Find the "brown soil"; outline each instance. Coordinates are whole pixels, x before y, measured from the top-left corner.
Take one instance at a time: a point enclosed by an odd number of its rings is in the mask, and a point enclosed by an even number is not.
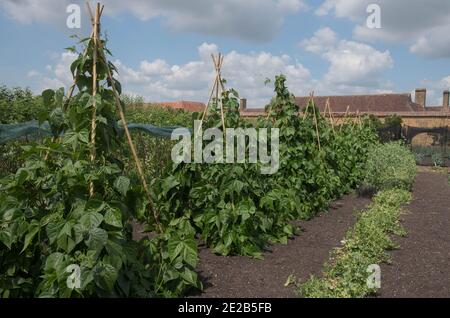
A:
[[[382,287],[378,297],[395,298],[412,298],[421,297],[425,298],[438,297],[450,297],[450,188],[447,175],[439,173],[426,173],[420,172],[417,177],[413,194],[413,200],[408,209],[408,213],[403,216],[404,226],[408,233],[407,237],[396,239],[397,243],[400,244],[400,249],[392,252],[393,265],[382,265]]]
[[[278,298],[295,297],[294,286],[283,287],[289,276],[294,275],[299,281],[304,282],[313,274],[320,274],[323,269],[324,263],[328,260],[330,251],[335,247],[339,246],[346,232],[355,222],[355,211],[362,210],[370,203],[370,199],[360,198],[350,195],[334,203],[329,213],[324,213],[310,221],[299,223],[302,230],[300,235],[289,241],[288,245],[277,245],[271,246],[269,251],[265,253],[263,260],[257,260],[246,257],[223,257],[214,255],[210,250],[203,247],[200,250],[200,264],[197,270],[202,278],[205,289],[201,295],[190,295],[195,297],[224,298]]]

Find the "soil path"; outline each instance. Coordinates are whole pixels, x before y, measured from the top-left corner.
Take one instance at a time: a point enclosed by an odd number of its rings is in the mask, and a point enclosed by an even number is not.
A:
[[[411,298],[422,297],[426,298],[437,297],[450,297],[450,188],[447,175],[438,173],[419,173],[416,180],[413,193],[413,200],[408,209],[408,213],[403,216],[404,226],[408,233],[407,237],[395,239],[400,245],[400,249],[392,252],[393,265],[382,265],[382,287],[378,297],[395,298]]]
[[[340,245],[340,241],[344,238],[346,232],[355,222],[355,211],[362,210],[369,204],[371,200],[350,195],[334,203],[329,213],[324,213],[308,222],[299,222],[303,231],[286,245],[280,245],[272,246],[264,256],[264,260],[256,260],[245,257],[221,257],[213,255],[210,249],[200,248],[200,263],[198,271],[202,278],[205,288],[204,292],[199,295],[190,295],[195,297],[248,298],[283,298],[296,296],[292,287],[283,287],[288,277],[292,274],[302,282],[307,280],[311,274],[320,274],[323,269],[324,263],[328,260],[330,251],[335,247]]]

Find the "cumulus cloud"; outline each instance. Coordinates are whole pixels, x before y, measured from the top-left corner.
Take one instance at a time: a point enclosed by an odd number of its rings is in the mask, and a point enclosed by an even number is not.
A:
[[[65,14],[69,1],[65,1],[43,0],[41,1],[25,0],[16,1],[12,0],[0,0],[0,8],[7,13],[10,17],[19,22],[25,24],[36,22],[49,21],[58,21]]]
[[[70,71],[70,66],[75,59],[77,58],[77,54],[69,52],[65,52],[60,54],[52,54],[53,65],[45,65],[45,71],[31,70],[28,72],[27,77],[35,82],[36,91],[39,93],[46,89],[57,89],[63,87],[67,88],[73,84],[73,79],[72,75]]]
[[[334,31],[327,27],[317,30],[312,38],[303,40],[300,44],[306,51],[314,53],[319,53],[329,49],[333,47],[337,43],[338,39],[338,35]]]
[[[137,68],[131,68],[119,60],[113,61],[119,72],[118,77],[126,93],[130,93],[143,95],[147,100],[152,102],[180,100],[180,99],[206,102],[215,72],[211,57],[212,53],[217,53],[219,49],[215,44],[204,43],[198,47],[198,59],[181,65],[172,65],[161,59],[156,59],[152,61],[143,60]],[[246,54],[233,51],[225,55],[222,75],[227,81],[227,87],[237,89],[242,97],[248,99],[248,107],[263,107],[268,103],[273,95],[273,87],[264,85],[266,78],[272,79],[277,75],[283,73],[288,77],[289,85],[293,92],[300,94],[306,93],[311,89],[310,72],[303,65],[286,55],[277,56],[266,52],[258,52]],[[73,53],[64,53],[57,56],[53,65],[46,67],[46,73],[40,76],[37,71],[33,71],[34,77],[38,77],[40,89],[64,87],[68,87],[72,82],[70,71],[70,65],[75,58]]]
[[[393,60],[390,55],[389,51],[381,52],[366,44],[356,42],[352,41],[342,40],[339,45],[325,52],[323,56],[330,62],[329,72],[325,75],[325,80],[331,83],[342,84],[350,84],[364,86],[375,86],[379,84],[379,78],[386,69],[393,67]]]
[[[248,106],[256,108],[265,106],[274,94],[272,85],[264,85],[266,78],[272,79],[281,72],[287,76],[289,89],[296,95],[305,95],[313,90],[318,94],[345,94],[390,92],[393,85],[382,78],[383,72],[394,64],[388,51],[381,52],[366,44],[340,39],[330,28],[317,31],[312,38],[301,42],[311,52],[318,54],[329,63],[329,70],[321,79],[313,79],[309,69],[288,55],[275,55],[265,52],[242,53],[234,50],[225,55],[222,75],[227,81],[227,87],[237,89],[242,97],[248,99]],[[180,65],[170,63],[163,59],[143,60],[134,68],[127,65],[120,60],[113,60],[119,71],[118,77],[126,93],[140,94],[148,101],[152,102],[182,100],[207,101],[214,76],[214,68],[210,55],[219,52],[219,47],[212,43],[203,43],[198,48],[198,58]],[[68,87],[72,82],[69,66],[75,58],[74,54],[66,52],[55,57],[54,63],[47,66],[45,71],[40,72],[32,70],[33,80],[39,80],[41,89],[49,88]]]
[[[390,83],[383,80],[382,77],[384,71],[393,67],[394,62],[389,51],[382,52],[377,50],[371,46],[363,43],[341,39],[338,36],[334,31],[329,28],[324,28],[319,30],[309,39],[303,40],[300,44],[305,50],[319,55],[329,62],[330,66],[319,87],[326,90],[327,86],[332,88],[335,92],[346,93],[366,92],[371,91],[389,90]]]
[[[427,1],[419,0],[379,0],[375,2],[381,7],[381,11],[382,29],[370,29],[366,27],[366,22],[368,15],[366,11],[368,5],[374,3],[373,0],[326,0],[322,4],[316,11],[316,15],[326,15],[332,13],[337,17],[349,19],[358,23],[354,30],[354,34],[357,39],[372,41],[382,40],[381,41],[399,42],[407,43],[410,47],[411,52],[430,58],[450,58],[450,20],[448,16],[450,12],[450,1],[446,0],[431,0]]]
[[[173,30],[193,32],[203,34],[236,37],[247,41],[262,42],[272,40],[281,28],[286,16],[307,8],[303,0],[223,0],[219,1],[197,0],[104,0],[106,15],[114,16],[129,12],[139,19],[144,21],[156,18],[162,18],[165,24]],[[77,3],[84,8],[84,1],[76,0],[44,0],[40,1],[30,0],[0,0],[0,8],[12,18],[22,23],[45,22],[56,22],[62,26],[67,16],[66,9],[70,3]]]
[[[205,43],[198,47],[199,59],[182,65],[169,65],[166,61],[156,60],[152,62],[146,61],[141,62],[139,69],[134,70],[124,66],[120,61],[116,61],[119,71],[119,78],[126,84],[139,84],[141,93],[149,100],[154,101],[188,99],[206,102],[210,87],[214,78],[214,68],[210,55],[219,51],[217,45]],[[310,71],[287,55],[277,56],[264,52],[245,54],[233,51],[225,55],[222,75],[227,81],[227,86],[237,89],[243,97],[247,98],[249,102],[249,107],[261,107],[268,103],[273,95],[273,87],[263,85],[266,78],[272,78],[281,73],[286,74],[293,91],[303,89],[309,85]],[[158,65],[158,71],[149,75],[148,68],[150,64],[152,70]]]

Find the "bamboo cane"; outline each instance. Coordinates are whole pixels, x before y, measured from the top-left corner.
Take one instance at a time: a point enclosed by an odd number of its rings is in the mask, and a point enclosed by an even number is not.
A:
[[[319,135],[318,120],[316,110],[316,108],[314,102],[314,98],[315,97],[311,96],[311,100],[313,105],[312,108],[313,106],[314,121],[316,130],[318,146],[319,150],[321,150],[320,133]]]
[[[98,41],[99,53],[100,53],[106,68],[107,76],[111,84],[116,104],[116,107],[119,113],[120,118],[122,122],[126,137],[131,150],[134,161],[145,192],[148,200],[150,210],[153,214],[156,225],[160,233],[165,232],[160,221],[160,215],[155,209],[153,202],[144,173],[142,167],[141,163],[137,155],[137,152],[134,144],[129,130],[127,124],[124,112],[120,101],[120,97],[116,89],[115,84],[109,64],[105,54],[103,45],[101,41]]]
[[[98,2],[96,9],[95,16],[93,22],[93,36],[91,40],[93,47],[93,69],[92,76],[93,74],[92,82],[93,88],[92,92],[93,100],[92,108],[91,129],[91,136],[90,140],[91,148],[91,152],[90,159],[92,163],[95,162],[96,156],[95,141],[96,143],[96,135],[97,123],[96,125],[97,118],[96,114],[97,110],[96,95],[97,97],[97,50],[98,46],[99,24],[100,5]],[[89,186],[89,190],[91,198],[94,194],[94,184],[91,179]],[[88,8],[92,19],[92,13],[90,9],[89,3],[87,3]]]

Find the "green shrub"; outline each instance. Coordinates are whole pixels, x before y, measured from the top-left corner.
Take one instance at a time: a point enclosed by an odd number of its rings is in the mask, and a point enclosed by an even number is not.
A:
[[[51,106],[47,104],[44,104],[42,96],[34,96],[30,89],[17,87],[11,89],[1,84],[0,89],[0,124],[9,124],[20,123],[38,119],[51,110]],[[23,162],[21,159],[22,150],[20,146],[26,142],[16,141],[4,145],[0,145],[0,177],[11,173],[15,173]]]
[[[393,189],[394,188],[407,189],[411,189],[416,173],[416,162],[415,157],[409,149],[400,142],[392,142],[385,144],[380,144],[372,147],[369,153],[366,169],[366,175],[364,179],[364,186],[372,188],[377,191]]]
[[[397,247],[390,237],[391,234],[402,236],[406,234],[400,225],[399,218],[402,211],[402,206],[411,200],[411,194],[404,190],[395,189],[381,192],[375,197],[374,202],[367,210],[359,214],[357,222],[353,228],[349,230],[343,242],[343,246],[334,250],[331,254],[330,260],[326,265],[321,278],[313,276],[306,282],[300,285],[298,289],[299,295],[309,298],[361,298],[377,292],[376,287],[366,284],[370,274],[368,270],[369,266],[389,262],[390,258],[386,251]]]
[[[41,96],[34,96],[31,90],[27,88],[23,89],[24,88],[17,87],[10,89],[5,86],[0,86],[0,124],[6,124],[19,123],[37,119],[38,119],[41,114],[49,113],[50,109],[48,105],[44,105],[43,100]]]
[[[79,92],[69,101],[64,98],[64,92],[44,91],[47,107],[55,110],[47,113],[44,119],[52,123],[52,134],[61,137],[44,139],[38,143],[30,143],[24,147],[24,163],[17,172],[0,179],[0,297],[160,297],[181,296],[191,287],[202,288],[195,270],[198,261],[195,231],[188,219],[182,216],[167,223],[165,228],[156,233],[160,227],[151,207],[150,197],[146,196],[142,184],[125,172],[123,159],[124,139],[118,128],[115,99],[112,84],[120,95],[121,85],[115,79],[107,80],[107,67],[115,69],[114,65],[106,62],[106,58],[97,59],[98,81],[97,93],[94,98],[91,86],[92,79],[93,52],[97,49],[93,40],[82,40],[88,47],[87,54],[80,54],[71,67],[72,72],[77,75]],[[156,235],[133,241],[131,223],[135,219],[146,222],[149,231],[154,231]],[[95,141],[91,122],[94,113],[97,120],[95,127]]]
[[[150,124],[159,127],[181,127],[192,128],[192,119],[194,114],[183,110],[149,106],[144,107],[140,106],[139,102],[143,98],[135,97],[134,99],[128,98],[124,99],[128,110],[126,114],[128,123],[133,123]],[[176,142],[163,138],[159,138],[140,133],[136,131],[133,136],[139,156],[146,174],[151,179],[161,177],[164,173],[167,167],[170,166],[171,158],[171,152],[172,148]],[[133,166],[132,164],[127,166]]]
[[[384,123],[384,127],[388,127],[392,128],[397,127],[401,127],[403,121],[401,117],[395,114],[394,115],[390,115],[386,117]]]

